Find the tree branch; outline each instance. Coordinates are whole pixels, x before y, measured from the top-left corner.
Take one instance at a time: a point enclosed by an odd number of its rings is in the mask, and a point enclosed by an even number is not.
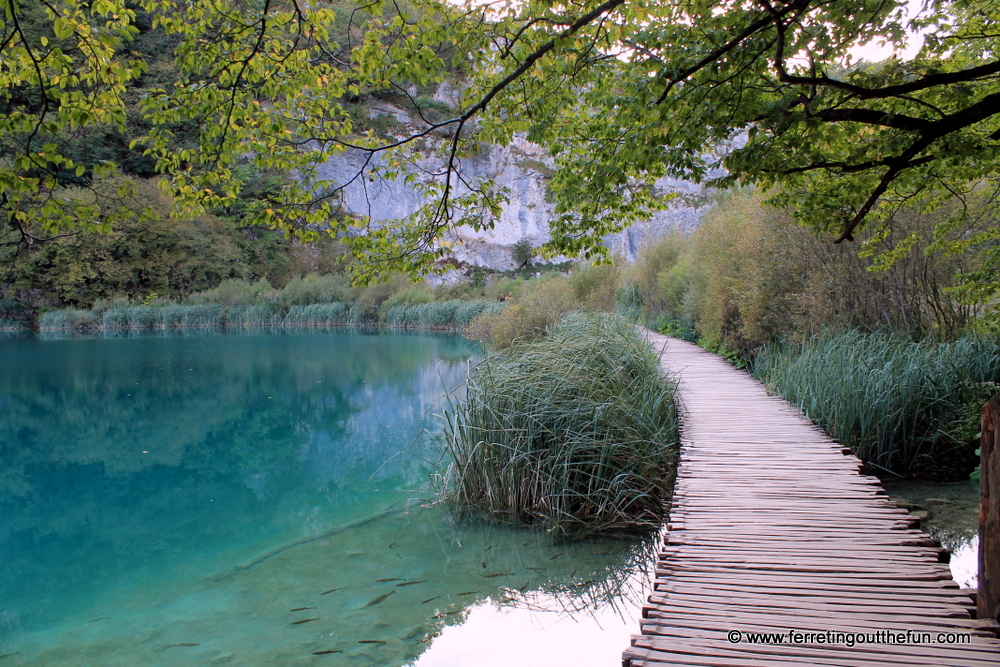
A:
[[[679,73],[671,77],[664,91],[654,104],[658,105],[664,102],[674,86],[680,83],[693,74],[721,58],[751,36],[772,24],[775,19],[770,14],[752,23],[730,40],[707,55],[695,64],[686,68]],[[811,0],[796,0],[775,13],[780,17],[808,6]]]
[[[891,112],[866,109],[839,109],[833,108],[819,111],[809,116],[828,122],[855,122],[870,125],[875,125],[915,132],[923,134],[933,131],[939,121],[930,121],[919,118]]]
[[[901,96],[934,87],[972,81],[1000,73],[1000,59],[990,63],[954,72],[928,75],[907,83],[877,88],[868,88],[830,78],[824,73],[817,77],[806,77],[788,74],[781,69],[777,70],[780,82],[791,84],[813,86],[842,90],[862,99],[876,99]]]

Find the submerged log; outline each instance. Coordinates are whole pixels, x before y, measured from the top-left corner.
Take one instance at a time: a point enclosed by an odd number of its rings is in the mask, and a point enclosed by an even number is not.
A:
[[[997,619],[1000,614],[1000,450],[1000,394],[996,394],[983,408],[982,415],[980,478],[979,568],[978,580],[977,615],[979,619]]]

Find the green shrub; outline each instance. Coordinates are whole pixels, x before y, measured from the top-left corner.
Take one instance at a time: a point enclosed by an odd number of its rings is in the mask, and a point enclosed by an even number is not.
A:
[[[277,302],[286,306],[297,306],[315,304],[338,303],[354,301],[357,290],[351,286],[348,278],[342,275],[325,275],[309,274],[305,276],[293,278],[273,297]]]
[[[662,275],[676,265],[686,255],[690,253],[690,245],[686,236],[679,230],[674,229],[641,248],[634,263],[625,270],[626,281],[636,286],[641,296],[641,301],[652,313],[664,310],[667,306],[662,297],[658,284]]]
[[[574,302],[571,289],[567,279],[559,275],[550,275],[526,282],[518,296],[500,313],[484,313],[471,321],[466,334],[473,338],[485,341],[500,349],[508,347],[516,342],[526,342],[544,336],[549,327],[554,326],[562,316],[573,310],[577,310],[581,307]]]
[[[387,282],[374,284],[358,289],[352,300],[365,309],[373,312],[387,300],[395,294],[409,290],[414,287],[414,283],[409,277],[397,274],[392,276]]]
[[[420,285],[411,287],[396,293],[387,298],[381,305],[381,311],[384,319],[389,310],[398,305],[409,306],[427,304],[435,301],[435,294],[430,288],[424,285]]]
[[[501,297],[512,299],[516,298],[520,293],[522,289],[529,281],[523,278],[504,278],[498,280],[492,281],[483,292],[484,296],[487,300],[497,300]]]
[[[647,326],[651,329],[659,333],[690,342],[694,342],[698,341],[698,337],[696,333],[687,322],[681,321],[673,318],[667,313],[662,313],[657,316],[650,319]]]
[[[476,366],[467,382],[467,400],[450,406],[445,415],[447,444],[454,459],[447,476],[447,498],[455,509],[505,522],[540,525],[556,535],[579,537],[597,532],[657,529],[664,517],[664,503],[672,487],[677,437],[677,420],[673,400],[674,384],[661,374],[657,358],[630,323],[617,315],[572,315],[564,318],[547,339],[514,346]]]
[[[713,335],[698,337],[695,342],[708,351],[718,355],[724,358],[735,367],[741,369],[745,368],[747,365],[745,360],[738,351],[731,348],[722,340]],[[685,333],[684,329],[681,327],[680,332]],[[664,330],[660,333],[667,333]]]
[[[187,304],[198,305],[218,304],[233,305],[246,305],[258,303],[271,295],[274,290],[264,277],[253,283],[239,279],[232,278],[222,281],[217,287],[191,295],[186,300]]]
[[[615,296],[618,288],[621,271],[620,267],[614,264],[594,265],[586,262],[577,266],[568,277],[569,284],[573,298],[578,305],[578,309],[588,311],[611,312],[615,311]]]

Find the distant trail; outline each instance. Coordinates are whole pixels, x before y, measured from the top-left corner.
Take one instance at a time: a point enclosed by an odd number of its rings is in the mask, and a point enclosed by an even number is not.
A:
[[[690,343],[649,333],[665,371],[680,380],[682,440],[679,470],[666,538],[656,566],[654,589],[642,613],[641,632],[622,656],[625,667],[651,667],[664,665],[774,667],[825,665],[841,667],[969,667],[1000,664],[1000,643],[993,632],[995,621],[971,619],[974,604],[952,579],[939,543],[913,527],[920,523],[888,499],[876,478],[860,475],[860,461],[779,398],[768,396],[760,383],[718,357]],[[750,633],[784,633],[780,641],[751,642]],[[865,633],[869,636],[848,647],[849,633]],[[789,640],[788,632],[823,634]]]

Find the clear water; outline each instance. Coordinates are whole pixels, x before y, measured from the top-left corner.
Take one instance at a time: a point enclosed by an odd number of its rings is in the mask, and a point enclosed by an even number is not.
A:
[[[891,497],[912,506],[914,511],[924,512],[927,516],[921,522],[921,529],[940,541],[943,546],[951,551],[950,567],[954,580],[963,588],[976,589],[978,573],[979,484],[970,480],[963,480],[952,482],[937,482],[915,479],[884,482],[884,487]]]
[[[615,665],[636,630],[652,542],[608,541],[556,546],[544,535],[492,526],[456,524],[433,500],[432,484],[443,463],[439,442],[420,433],[434,428],[445,390],[460,384],[478,350],[459,337],[406,334],[315,333],[199,334],[54,340],[12,336],[0,340],[0,606],[0,667],[31,665],[418,665]]]

